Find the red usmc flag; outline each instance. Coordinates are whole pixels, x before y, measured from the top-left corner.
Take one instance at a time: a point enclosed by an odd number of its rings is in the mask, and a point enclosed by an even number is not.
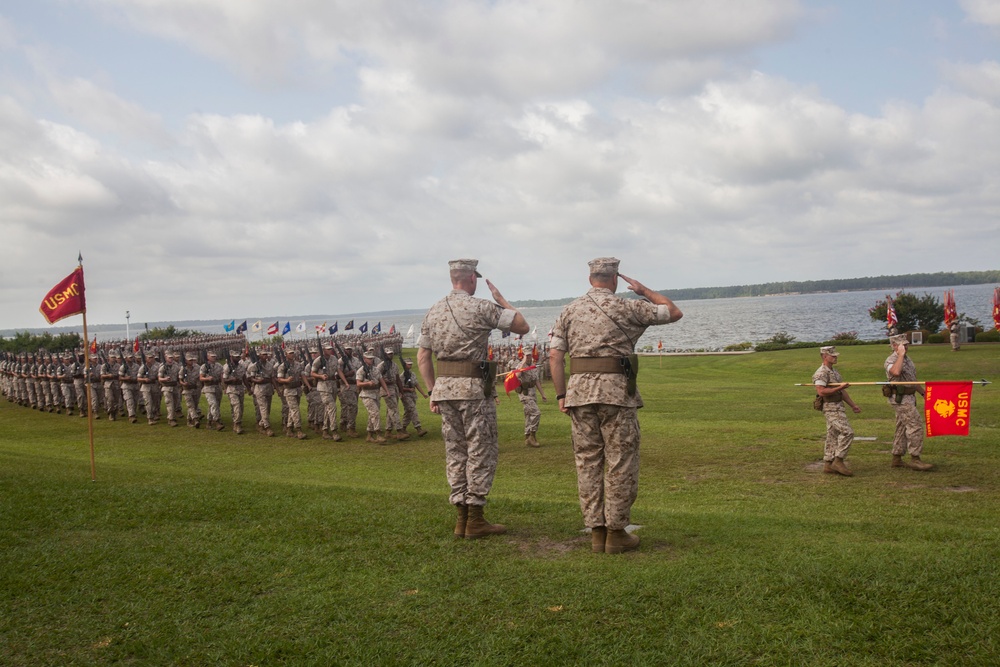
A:
[[[79,265],[77,269],[51,289],[42,302],[39,310],[50,325],[69,316],[85,312],[86,308],[83,267]]]
[[[969,428],[971,405],[972,382],[927,382],[924,404],[927,436],[959,435],[968,436]]]

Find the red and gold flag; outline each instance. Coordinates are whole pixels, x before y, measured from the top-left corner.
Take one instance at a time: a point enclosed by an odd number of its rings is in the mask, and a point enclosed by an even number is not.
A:
[[[972,381],[960,381],[958,382],[927,382],[924,404],[926,427],[927,437],[950,435],[968,436],[971,406]]]
[[[944,294],[944,322],[946,327],[950,327],[951,323],[957,318],[957,306],[954,297],[954,290],[947,290]]]
[[[1000,287],[996,287],[994,291],[993,304],[993,317],[996,330],[1000,330]]]
[[[531,365],[529,366],[515,369],[506,374],[504,381],[504,387],[507,394],[521,386],[521,382],[518,376],[522,372],[535,369],[536,365]]]
[[[531,355],[533,360],[536,362],[539,360],[539,353],[537,343],[533,344]]]
[[[51,289],[42,302],[39,310],[50,325],[67,317],[85,312],[86,307],[83,266],[78,266],[72,273]]]

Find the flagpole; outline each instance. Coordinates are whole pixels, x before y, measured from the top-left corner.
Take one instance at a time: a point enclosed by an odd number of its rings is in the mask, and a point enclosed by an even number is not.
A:
[[[958,380],[940,381],[897,381],[875,382],[864,382],[836,383],[828,385],[817,385],[810,383],[797,383],[793,386],[813,387],[816,386],[822,386],[832,388],[848,385],[853,386],[899,385],[924,385],[928,383],[941,382],[969,382],[983,386],[993,383],[984,379],[977,381]]]
[[[88,424],[90,459],[92,481],[96,483],[96,467],[95,456],[94,435],[92,390],[90,368],[90,359],[89,348],[90,346],[87,323],[87,313],[85,297],[84,298],[84,307],[82,311],[83,325],[83,341],[85,361],[84,363],[85,381],[85,389],[88,419]],[[78,257],[79,266],[82,271],[82,252]]]

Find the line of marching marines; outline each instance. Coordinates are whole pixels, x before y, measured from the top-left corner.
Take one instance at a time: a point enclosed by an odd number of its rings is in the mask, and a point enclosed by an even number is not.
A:
[[[85,417],[89,384],[90,405],[95,419],[124,420],[134,424],[144,417],[150,426],[158,424],[163,416],[173,428],[184,418],[188,427],[212,429],[225,430],[220,409],[225,396],[230,403],[233,433],[243,435],[245,396],[251,397],[257,432],[270,438],[276,434],[270,419],[274,396],[281,402],[281,426],[286,436],[305,439],[300,399],[306,398],[306,426],[330,441],[359,437],[357,426],[359,403],[366,407],[366,441],[380,444],[408,439],[410,425],[418,436],[426,435],[417,411],[417,394],[427,398],[410,359],[396,360],[403,347],[399,334],[325,336],[314,343],[250,347],[242,334],[150,341],[140,353],[127,341],[107,342],[91,349],[89,373],[83,351],[58,353],[2,353],[0,360],[0,389],[10,402],[45,412]],[[502,367],[515,368],[526,353],[509,345],[496,349]],[[201,409],[203,396],[207,414]]]

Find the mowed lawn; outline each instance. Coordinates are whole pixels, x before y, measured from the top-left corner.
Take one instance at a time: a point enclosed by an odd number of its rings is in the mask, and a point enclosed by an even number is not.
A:
[[[1000,385],[974,388],[971,436],[928,438],[923,459],[938,466],[929,474],[889,467],[894,415],[875,386],[850,390],[864,412],[850,417],[859,437],[848,459],[857,475],[850,479],[821,474],[823,415],[811,409],[812,389],[803,388],[820,362],[817,349],[731,356],[644,358],[638,382],[647,406],[640,412],[643,436],[640,494],[632,514],[642,540],[639,552],[610,557],[591,553],[577,504],[568,417],[542,402],[541,450],[524,447],[520,405],[513,394],[500,401],[500,464],[486,517],[509,526],[507,535],[476,541],[453,540],[439,420],[420,405],[429,436],[394,445],[260,437],[246,418],[247,435],[101,420],[95,423],[97,482],[91,482],[86,421],[0,403],[0,665],[775,665],[992,665],[1000,663],[1000,529]],[[954,353],[946,346],[915,346],[911,351],[921,379],[1000,379],[1000,345],[975,344]],[[888,345],[841,347],[839,370],[848,381],[880,381]]]

